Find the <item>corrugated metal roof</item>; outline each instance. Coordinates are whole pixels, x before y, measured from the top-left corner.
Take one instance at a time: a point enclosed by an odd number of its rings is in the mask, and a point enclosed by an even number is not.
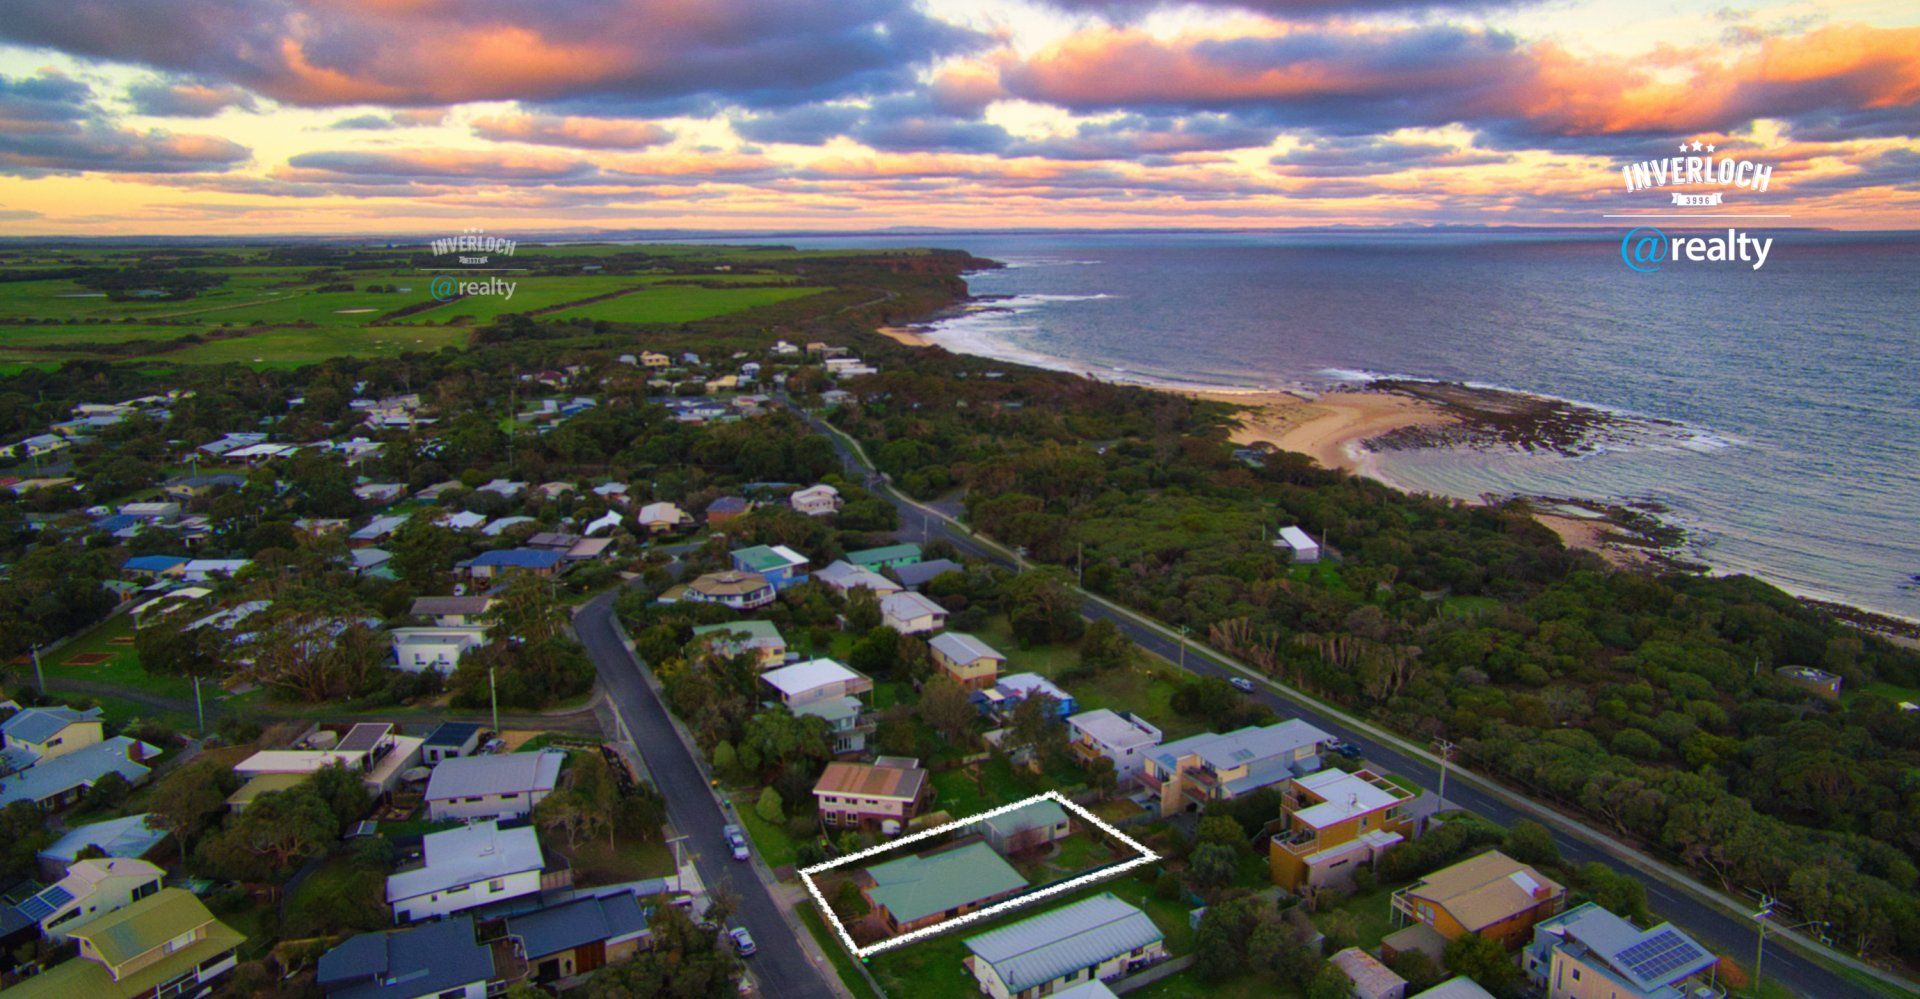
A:
[[[963,942],[973,954],[992,965],[1010,990],[1020,992],[1163,939],[1163,934],[1142,911],[1110,893],[1104,893],[968,939]]]

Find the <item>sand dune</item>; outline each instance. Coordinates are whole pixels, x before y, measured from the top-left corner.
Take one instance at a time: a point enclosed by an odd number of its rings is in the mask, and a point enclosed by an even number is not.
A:
[[[1363,444],[1367,440],[1404,427],[1439,425],[1456,419],[1439,405],[1399,394],[1373,391],[1333,392],[1314,397],[1286,392],[1194,391],[1192,397],[1251,407],[1240,416],[1240,426],[1230,435],[1233,442],[1243,444],[1266,443],[1280,449],[1309,455],[1323,466],[1377,478]]]

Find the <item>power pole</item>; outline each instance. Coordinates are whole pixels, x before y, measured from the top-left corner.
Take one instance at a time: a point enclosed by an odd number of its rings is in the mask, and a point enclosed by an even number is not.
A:
[[[1184,671],[1187,639],[1190,630],[1190,626],[1182,625],[1179,629],[1180,638],[1179,641],[1179,665]]]
[[[1076,585],[1084,587],[1084,543],[1079,541],[1076,545]]]
[[[35,673],[37,686],[40,694],[44,695],[46,691],[40,656],[40,647],[36,644],[32,649],[32,657]]]
[[[501,730],[498,719],[496,673],[496,667],[489,666],[489,680],[492,727],[497,738]]]
[[[1438,790],[1438,807],[1435,811],[1442,811],[1446,808],[1445,793],[1447,780],[1450,763],[1457,748],[1456,744],[1444,739],[1436,739],[1433,743],[1441,758],[1441,763]]]
[[[1763,892],[1760,897],[1760,908],[1752,915],[1757,924],[1757,937],[1756,958],[1753,979],[1753,994],[1759,996],[1761,988],[1762,963],[1764,956],[1764,947],[1767,924],[1777,899]]]
[[[196,711],[198,723],[198,729],[201,736],[205,736],[205,728],[204,711],[201,693],[201,677],[196,674],[193,678],[193,683],[196,705]]]

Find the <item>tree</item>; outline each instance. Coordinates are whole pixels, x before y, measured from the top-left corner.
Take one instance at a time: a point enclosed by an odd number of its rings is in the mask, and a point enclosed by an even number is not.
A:
[[[955,745],[964,745],[978,714],[966,690],[946,676],[936,676],[927,682],[922,690],[918,710],[922,719]]]
[[[1508,831],[1503,845],[1506,853],[1522,863],[1538,866],[1557,865],[1560,861],[1560,854],[1551,832],[1539,823],[1526,819],[1516,821]]]
[[[230,817],[222,830],[203,839],[196,854],[201,864],[216,876],[242,881],[276,881],[292,874],[298,863],[322,853],[338,838],[338,821],[328,806],[307,784],[290,790],[261,794],[244,810]]]
[[[1249,838],[1239,822],[1227,815],[1206,815],[1201,818],[1196,826],[1195,839],[1196,844],[1218,844],[1226,846],[1238,853],[1244,853],[1250,850]]]
[[[100,777],[87,791],[83,798],[82,807],[90,811],[104,811],[115,807],[124,801],[132,787],[124,776],[116,772],[108,772]]]
[[[1103,618],[1088,625],[1080,641],[1080,661],[1085,666],[1098,672],[1125,665],[1132,656],[1132,644],[1112,621]]]
[[[154,824],[173,834],[180,843],[182,855],[188,853],[211,817],[224,810],[226,799],[238,787],[232,770],[211,759],[198,759],[171,771],[159,780],[148,806]]]
[[[1500,943],[1493,939],[1474,933],[1468,933],[1449,942],[1443,954],[1443,963],[1450,973],[1471,978],[1489,991],[1502,996],[1516,994],[1520,984],[1519,970]]]
[[[739,959],[721,945],[717,935],[694,925],[690,918],[675,906],[657,906],[649,922],[650,946],[628,961],[601,969],[590,978],[582,990],[584,999],[625,999],[632,996],[651,996],[666,999],[700,999],[735,994],[742,969]]]
[[[1230,883],[1237,874],[1240,856],[1234,848],[1216,843],[1204,843],[1195,848],[1189,858],[1189,866],[1196,881],[1203,886],[1218,887]]]
[[[772,787],[767,787],[762,790],[755,804],[755,812],[762,819],[770,824],[779,825],[785,822],[784,804],[777,790]]]

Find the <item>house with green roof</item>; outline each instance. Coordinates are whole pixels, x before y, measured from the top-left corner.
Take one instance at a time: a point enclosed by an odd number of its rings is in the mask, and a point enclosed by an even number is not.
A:
[[[808,558],[789,547],[784,545],[758,545],[731,551],[732,566],[736,571],[757,573],[762,576],[778,590],[783,590],[790,586],[807,580]]]
[[[853,565],[875,571],[918,563],[922,557],[922,548],[916,543],[900,543],[891,545],[848,552],[844,559]]]
[[[781,665],[785,662],[788,646],[775,624],[765,620],[748,620],[721,624],[697,626],[692,631],[694,641],[707,640],[711,649],[725,656],[730,656],[750,652],[755,655],[761,669],[770,669]]]
[[[128,999],[158,994],[186,996],[196,994],[236,966],[236,950],[246,937],[222,923],[190,892],[176,888],[166,888],[99,918],[71,932],[80,949],[78,956],[11,987],[7,992],[18,999],[70,999],[74,997]]]
[[[985,842],[975,841],[963,846],[934,853],[907,857],[866,868],[860,875],[862,889],[874,911],[894,934],[909,932],[969,913],[1016,894],[1027,887],[1027,881]]]

